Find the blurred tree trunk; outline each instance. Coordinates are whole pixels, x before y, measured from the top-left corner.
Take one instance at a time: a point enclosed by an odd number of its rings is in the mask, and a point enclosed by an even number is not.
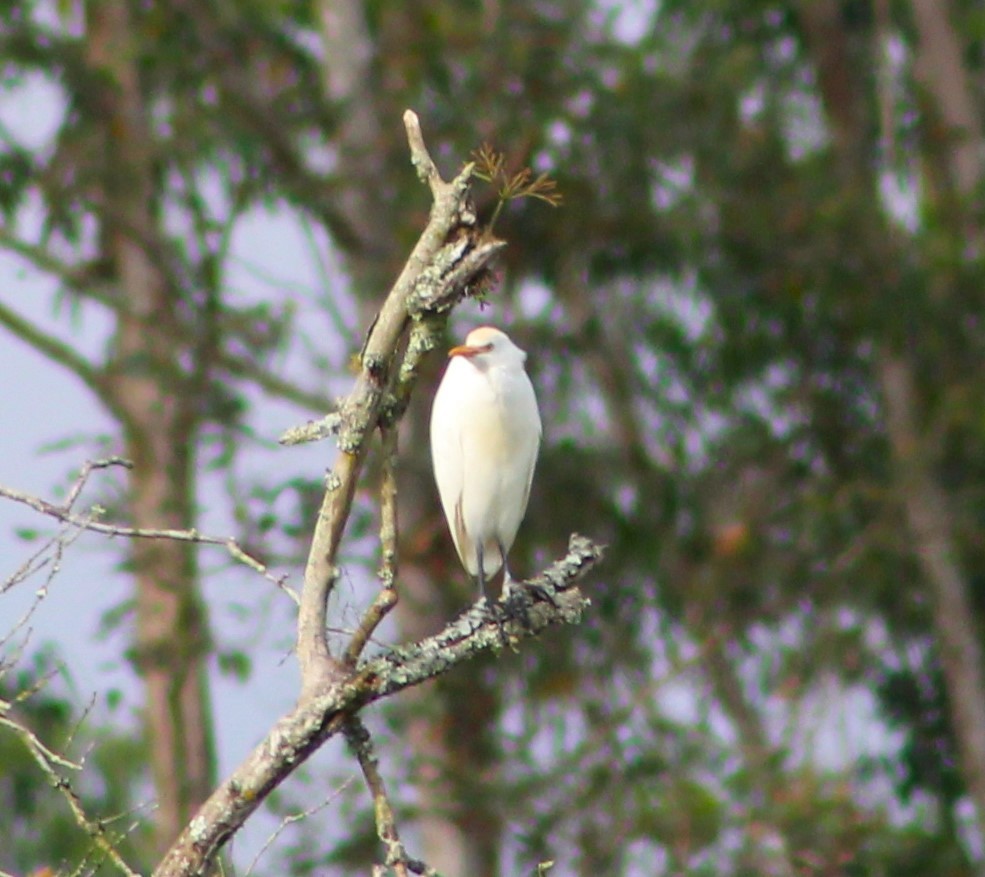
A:
[[[400,66],[386,49],[391,40],[395,54],[406,37],[400,22],[407,13],[392,7],[382,19],[375,45],[367,26],[365,5],[353,0],[322,0],[320,10],[326,61],[326,92],[344,109],[338,134],[340,194],[337,205],[354,235],[354,245],[347,247],[346,260],[359,306],[359,325],[369,325],[381,296],[402,265],[403,253],[394,224],[396,186],[388,182],[397,161],[407,165],[399,120],[403,108],[387,101],[388,90],[379,58],[389,58],[391,72]],[[421,837],[421,857],[446,877],[478,877],[495,874],[501,825],[484,791],[494,759],[487,743],[499,711],[490,686],[481,684],[481,666],[461,667],[454,680],[427,684],[406,692],[404,708],[417,792],[416,827]],[[430,472],[428,431],[429,399],[423,392],[402,421],[399,507],[401,537],[397,616],[404,640],[416,640],[438,630],[465,601],[449,600],[441,587],[450,577],[464,581],[465,573],[442,561],[441,554],[452,550],[450,540],[430,538],[443,525]]]
[[[98,95],[104,165],[101,181],[103,255],[118,286],[115,332],[108,374],[118,415],[123,422],[125,454],[134,464],[129,477],[130,514],[135,527],[184,529],[194,526],[195,452],[198,425],[197,402],[180,362],[186,346],[177,311],[177,295],[165,270],[166,249],[157,211],[159,181],[136,62],[135,36],[126,4],[93,1],[87,4],[87,61],[103,77]],[[145,716],[157,802],[155,814],[158,847],[166,848],[206,798],[214,782],[214,755],[205,663],[210,648],[206,616],[198,591],[195,552],[190,543],[152,539],[132,541],[131,560],[137,587],[137,633],[132,659],[145,684]]]
[[[913,345],[889,338],[877,339],[880,351],[875,374],[885,405],[885,427],[894,463],[894,489],[913,539],[914,551],[931,595],[937,644],[949,696],[950,716],[962,762],[963,776],[976,809],[978,832],[985,839],[985,668],[975,610],[955,539],[949,498],[935,476],[933,417],[918,397]],[[879,206],[881,198],[871,158],[876,150],[866,119],[875,118],[876,98],[873,85],[879,57],[878,30],[849,34],[841,4],[828,0],[800,5],[807,38],[817,64],[822,97],[842,163],[842,183],[850,200],[859,205],[860,239],[865,241],[866,267],[862,278],[873,296],[889,304],[900,294],[893,284],[896,246]],[[924,141],[923,157],[930,200],[945,201],[958,215],[951,232],[963,237],[973,226],[961,204],[972,195],[980,177],[981,128],[962,61],[963,49],[951,22],[949,4],[927,0],[912,0],[919,39],[914,68],[932,100],[924,102],[924,129],[934,133]],[[929,279],[928,300],[948,298],[961,293],[940,287],[948,282],[939,275]],[[893,129],[880,132],[885,143],[892,144]]]
[[[926,110],[932,114],[929,120],[931,127],[939,127],[948,145],[949,175],[958,192],[966,196],[972,194],[981,177],[981,141],[984,130],[971,85],[969,72],[963,65],[964,47],[954,28],[950,4],[941,0],[911,0],[918,36],[915,72],[929,96],[933,98]]]
[[[898,474],[899,490],[922,569],[932,587],[941,661],[948,687],[951,716],[961,756],[963,773],[977,813],[979,836],[985,839],[985,660],[981,644],[982,635],[955,537],[949,498],[935,478],[932,436],[919,434],[920,413],[911,351],[905,350],[886,355],[880,364],[880,374],[887,411],[887,424]],[[964,47],[954,28],[950,4],[936,0],[912,0],[918,36],[915,72],[933,99],[925,108],[928,128],[942,133],[939,153],[928,155],[928,163],[941,162],[943,173],[938,174],[952,189],[943,195],[957,207],[958,218],[953,232],[960,237],[959,251],[982,241],[981,230],[971,203],[981,182],[983,126],[975,101],[968,71],[963,67]],[[951,298],[962,294],[959,290],[931,289],[930,296]],[[942,278],[934,278],[933,284],[947,283]]]
[[[948,498],[933,476],[926,453],[929,442],[918,431],[916,418],[917,402],[911,367],[901,355],[886,355],[879,366],[887,417],[887,426],[897,473],[897,489],[904,508],[921,568],[931,588],[941,664],[948,687],[952,721],[961,756],[963,776],[977,811],[979,830],[985,838],[985,682],[983,657],[973,606],[957,550]]]

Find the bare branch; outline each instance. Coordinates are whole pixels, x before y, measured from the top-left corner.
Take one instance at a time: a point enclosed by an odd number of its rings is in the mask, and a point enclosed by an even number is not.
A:
[[[398,560],[397,549],[398,535],[396,469],[397,449],[397,435],[395,427],[381,429],[383,440],[383,465],[381,489],[381,511],[380,534],[382,561],[380,572],[382,587],[350,640],[344,655],[344,662],[350,666],[355,665],[365,646],[382,620],[397,603],[398,597],[395,586]]]
[[[194,529],[181,530],[139,528],[100,522],[94,519],[105,511],[97,505],[86,514],[78,514],[70,511],[92,470],[113,465],[131,466],[131,462],[114,456],[108,459],[86,463],[79,478],[70,491],[66,503],[59,505],[0,484],[0,496],[25,505],[44,515],[51,517],[78,530],[100,533],[108,536],[135,539],[159,539],[221,546],[237,562],[249,567],[274,584],[299,605],[300,599],[294,590],[287,585],[285,576],[275,577],[267,566],[247,553],[234,538],[205,535]]]
[[[397,352],[413,313],[420,314],[421,303],[412,308],[422,277],[429,276],[427,287],[432,298],[453,303],[468,293],[470,284],[495,252],[486,247],[484,259],[470,261],[467,274],[456,270],[481,242],[475,215],[467,195],[472,166],[467,166],[450,184],[441,180],[423,142],[417,117],[409,111],[404,118],[413,161],[431,188],[434,202],[427,225],[371,326],[361,357],[361,371],[355,387],[341,407],[338,444],[341,451],[326,482],[326,492],[318,518],[305,571],[298,630],[298,655],[301,668],[303,698],[329,689],[345,677],[344,665],[330,654],[326,634],[327,602],[337,576],[336,558],[371,435],[380,419]],[[458,283],[454,289],[435,290],[435,285]]]
[[[113,456],[103,459],[85,462],[80,470],[79,474],[71,488],[62,507],[67,511],[71,510],[93,471],[118,466],[128,469],[134,468],[132,462],[119,456]]]
[[[14,731],[31,749],[39,754],[50,767],[60,767],[79,772],[82,768],[82,764],[71,760],[53,751],[43,744],[33,731],[10,717],[12,710],[12,704],[0,698],[0,725],[4,725]]]
[[[601,558],[602,550],[584,537],[572,536],[568,555],[531,582],[515,584],[497,605],[481,602],[435,636],[357,664],[367,640],[396,597],[392,590],[396,573],[396,525],[393,471],[395,427],[408,402],[423,356],[434,347],[448,310],[464,297],[484,288],[491,260],[503,245],[480,231],[469,197],[470,164],[450,183],[441,178],[425,146],[417,117],[409,111],[404,118],[413,163],[432,191],[433,203],[428,223],[373,322],[360,355],[361,369],[353,389],[332,416],[289,432],[287,441],[305,441],[324,431],[338,435],[339,454],[326,478],[326,490],[313,533],[300,604],[297,651],[301,670],[301,694],[296,707],[277,722],[263,742],[209,798],[157,867],[156,877],[190,877],[208,872],[218,852],[275,787],[333,735],[347,729],[378,807],[390,810],[368,741],[362,739],[357,713],[362,707],[445,672],[480,653],[535,636],[550,625],[577,622],[588,603],[574,583]],[[352,638],[342,661],[329,652],[327,636],[327,603],[338,575],[337,556],[370,441],[378,427],[384,434],[383,589]],[[388,848],[388,865],[427,874],[425,866],[406,859],[389,812],[378,813],[380,833]]]
[[[381,511],[380,534],[382,561],[380,576],[384,589],[394,589],[398,570],[398,557],[397,548],[399,537],[399,529],[397,511],[397,430],[391,427],[381,429],[382,441],[383,463],[381,481]]]
[[[244,873],[244,877],[250,877],[262,857],[288,826],[299,822],[317,813],[338,799],[341,794],[351,785],[356,776],[350,776],[336,789],[324,799],[317,804],[298,813],[290,814],[284,817],[280,823],[267,839],[258,851]]]
[[[47,566],[48,572],[42,585],[36,588],[32,601],[20,618],[11,628],[0,636],[0,649],[4,648],[21,630],[27,629],[19,647],[25,649],[30,638],[29,622],[43,601],[47,598],[52,582],[60,570],[65,551],[81,535],[82,530],[77,529],[67,532],[61,532],[52,538],[26,561],[0,588],[1,595]],[[7,656],[12,665],[19,659],[19,655]],[[4,665],[0,661],[0,677],[3,677]]]
[[[359,666],[355,682],[366,677],[371,683],[374,700],[446,672],[448,668],[481,652],[502,647],[504,634],[512,643],[535,636],[551,625],[577,623],[589,602],[573,584],[601,560],[604,549],[585,537],[574,534],[570,537],[568,554],[535,578],[521,583],[513,582],[509,600],[513,603],[509,618],[502,615],[503,600],[489,608],[479,602],[438,634],[419,643],[403,646]]]
[[[514,583],[509,615],[503,602],[488,607],[480,602],[435,636],[361,663],[354,672],[325,691],[302,697],[296,707],[278,721],[267,736],[226,781],[218,787],[165,856],[154,873],[156,877],[188,877],[205,874],[221,848],[278,785],[328,739],[341,731],[346,721],[362,707],[444,673],[483,652],[502,648],[504,634],[513,644],[534,637],[550,626],[577,622],[588,602],[576,586],[576,581],[599,562],[603,549],[582,536],[572,535],[567,555],[528,583]],[[534,595],[545,595],[547,600],[542,602]]]
[[[386,849],[385,866],[392,869],[396,877],[408,877],[410,872],[436,877],[436,872],[417,860],[410,860],[399,837],[393,813],[368,730],[360,719],[354,716],[345,721],[343,732],[349,746],[359,763],[373,801],[373,809],[378,836]]]
[[[47,555],[49,551],[64,539],[64,533],[58,533],[47,541],[24,561],[0,586],[1,595],[37,573],[51,562]],[[0,640],[1,646],[5,640]],[[41,588],[39,592],[45,590]]]
[[[470,294],[480,294],[485,290],[480,283],[474,290],[469,286],[475,277],[482,277],[485,270],[499,252],[505,248],[507,242],[493,238],[488,238],[468,248],[457,245],[447,247],[432,269],[421,274],[410,305],[410,312],[415,315],[420,312],[443,312],[451,309],[461,297],[463,288]]]
[[[342,419],[340,413],[334,412],[317,421],[310,421],[303,425],[291,428],[281,435],[278,441],[284,445],[294,445],[317,441],[338,434],[342,424]]]
[[[410,150],[412,163],[422,181],[428,185],[437,202],[445,185],[424,141],[419,119],[416,113],[407,108],[403,116],[403,120]]]

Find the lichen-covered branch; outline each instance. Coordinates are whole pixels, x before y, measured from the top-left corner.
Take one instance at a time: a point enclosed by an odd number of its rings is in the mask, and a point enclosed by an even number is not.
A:
[[[382,620],[397,603],[396,579],[398,566],[397,544],[398,540],[397,495],[396,473],[397,441],[396,428],[382,428],[383,458],[380,497],[381,516],[380,525],[380,538],[382,558],[380,577],[382,586],[347,645],[343,659],[347,666],[355,665],[367,643]]]
[[[485,651],[515,647],[552,625],[578,622],[588,601],[574,585],[601,557],[602,549],[583,537],[573,535],[567,555],[530,582],[515,583],[498,603],[480,602],[435,636],[366,659],[363,654],[379,622],[397,601],[396,429],[409,403],[422,360],[436,345],[449,310],[463,298],[487,287],[491,261],[504,245],[480,228],[468,193],[472,167],[468,165],[450,182],[443,181],[426,148],[416,115],[408,111],[404,118],[413,164],[432,192],[433,203],[428,223],[370,327],[360,358],[360,371],[350,394],[323,420],[288,432],[285,443],[335,435],[340,452],[326,479],[325,494],[314,529],[299,602],[298,637],[301,689],[297,705],[275,723],[265,739],[209,797],[179,835],[154,872],[157,877],[190,877],[211,872],[218,852],[273,790],[330,737],[345,731],[374,799],[379,834],[386,848],[386,865],[398,874],[434,874],[426,865],[406,857],[368,734],[357,713],[367,705],[439,675]],[[330,654],[327,639],[327,603],[338,574],[337,557],[372,436],[379,430],[384,449],[381,501],[382,589],[340,656]],[[99,509],[83,515],[74,509],[86,477],[99,463],[88,466],[64,505],[57,505],[1,487],[0,494],[79,529],[132,539],[158,539],[223,545],[235,558],[267,574],[231,540],[205,536],[193,530],[122,527],[96,520]],[[267,389],[285,395],[283,386],[268,384]]]
[[[408,110],[403,116],[413,163],[432,191],[433,203],[429,221],[373,322],[361,354],[361,369],[355,386],[338,411],[337,435],[340,453],[326,480],[326,490],[315,528],[305,572],[298,629],[298,656],[301,667],[303,697],[312,696],[338,683],[346,675],[344,662],[330,655],[326,632],[327,602],[337,576],[336,559],[370,438],[381,422],[391,383],[391,369],[399,367],[398,354],[412,320],[422,318],[421,295],[432,301],[453,302],[466,295],[497,250],[484,241],[468,196],[472,166],[466,166],[451,183],[442,180],[425,146],[416,114]]]
[[[398,877],[409,877],[410,873],[422,874],[435,873],[420,862],[409,859],[400,838],[383,778],[379,771],[378,762],[369,733],[362,721],[356,717],[351,717],[344,725],[344,734],[350,749],[359,763],[371,795],[378,836],[386,849],[385,865]]]
[[[509,600],[509,612],[503,602],[488,607],[479,603],[435,636],[366,660],[330,689],[301,699],[296,707],[276,723],[267,737],[217,789],[186,828],[155,871],[155,877],[190,877],[206,873],[218,852],[275,787],[332,736],[338,733],[352,714],[368,704],[442,674],[485,651],[503,648],[504,636],[513,646],[537,635],[551,625],[577,622],[588,603],[575,583],[602,558],[602,549],[583,536],[573,535],[567,555],[529,582],[515,584]]]
[[[318,441],[338,434],[342,424],[341,416],[336,412],[331,412],[323,418],[292,427],[284,432],[278,440],[281,444],[288,446]]]

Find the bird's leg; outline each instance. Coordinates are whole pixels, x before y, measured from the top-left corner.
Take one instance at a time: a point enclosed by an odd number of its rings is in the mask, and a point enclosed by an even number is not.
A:
[[[526,629],[530,628],[529,616],[526,605],[522,595],[513,591],[513,580],[508,569],[505,550],[501,542],[497,540],[497,547],[500,553],[503,571],[503,582],[501,600],[504,618],[516,618]]]
[[[504,602],[508,601],[512,592],[512,585],[513,581],[507,563],[507,554],[501,541],[497,540],[496,545],[500,554],[501,564],[503,571],[503,577],[502,598]]]
[[[478,601],[482,601],[485,597],[485,585],[484,556],[483,547],[481,542],[476,544],[477,566]]]
[[[476,544],[477,572],[477,576],[479,591],[479,602],[487,603],[486,596],[485,585],[486,579],[484,565],[484,552],[482,542]],[[504,613],[498,610],[494,606],[489,606],[500,632],[500,637],[505,644],[508,640],[504,627],[504,622],[505,618]]]

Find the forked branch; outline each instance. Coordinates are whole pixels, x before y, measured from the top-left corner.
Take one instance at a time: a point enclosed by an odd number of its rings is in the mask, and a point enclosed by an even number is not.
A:
[[[327,603],[337,576],[336,560],[370,439],[381,422],[387,390],[400,346],[405,342],[412,315],[423,323],[422,300],[454,303],[469,292],[471,283],[485,270],[498,249],[483,239],[468,197],[472,167],[468,164],[451,183],[442,180],[423,140],[416,115],[408,110],[403,117],[414,165],[432,190],[433,204],[429,220],[421,236],[373,322],[361,354],[361,368],[355,387],[339,409],[336,427],[340,452],[326,482],[326,491],[317,520],[305,572],[298,629],[298,656],[301,667],[303,698],[325,691],[345,678],[345,662],[330,654],[326,635]],[[413,381],[413,373],[403,381],[409,386]]]
[[[337,575],[337,556],[371,437],[378,429],[392,440],[396,424],[407,406],[421,359],[432,348],[449,309],[462,298],[484,288],[492,259],[503,245],[478,226],[468,193],[472,167],[468,164],[451,183],[443,181],[426,147],[416,115],[409,111],[403,116],[413,163],[434,197],[429,221],[371,327],[360,357],[361,369],[352,392],[332,415],[315,428],[291,431],[288,440],[309,440],[315,431],[336,434],[340,453],[327,479],[324,499],[318,516],[305,573],[298,624],[298,656],[301,669],[301,694],[296,708],[281,718],[260,745],[212,795],[155,871],[156,877],[186,877],[206,873],[219,850],[272,790],[327,739],[344,729],[355,749],[376,804],[378,829],[387,848],[388,865],[406,871],[419,863],[407,858],[398,838],[366,731],[356,714],[368,704],[443,673],[482,652],[534,636],[549,625],[577,622],[588,603],[574,583],[601,558],[602,549],[583,537],[573,535],[567,556],[530,582],[518,584],[496,607],[478,604],[435,636],[358,664],[365,643],[394,599],[396,521],[392,479],[393,447],[386,448],[383,507],[384,586],[381,598],[374,602],[342,656],[331,655],[327,640],[327,603]]]
[[[575,584],[602,557],[602,549],[583,536],[571,536],[568,554],[531,581],[514,585],[509,620],[479,603],[436,635],[363,662],[329,690],[302,698],[294,709],[280,719],[264,739],[226,781],[219,786],[178,839],[154,873],[154,877],[191,877],[206,873],[218,852],[272,791],[327,740],[340,732],[353,714],[369,704],[444,673],[486,651],[502,649],[504,635],[514,645],[537,635],[550,626],[577,622],[589,602]]]
[[[210,872],[221,849],[272,791],[330,737],[344,730],[359,761],[375,802],[378,830],[386,848],[387,865],[400,873],[430,873],[425,865],[407,857],[399,838],[368,734],[357,713],[362,707],[439,675],[485,651],[515,645],[553,625],[577,622],[588,603],[575,582],[598,562],[603,550],[584,537],[572,536],[568,553],[535,579],[515,584],[497,605],[477,604],[434,637],[362,660],[362,649],[396,597],[396,525],[394,468],[396,426],[409,401],[422,358],[433,348],[449,310],[462,298],[485,289],[492,259],[504,245],[479,226],[468,194],[472,168],[469,164],[450,183],[443,180],[428,152],[416,116],[408,110],[404,120],[412,161],[434,198],[429,221],[369,330],[360,358],[360,371],[352,392],[324,422],[290,433],[293,440],[310,440],[314,433],[336,435],[340,452],[328,477],[305,571],[298,623],[298,656],[301,669],[301,693],[296,707],[277,721],[265,739],[211,795],[159,864],[154,877],[190,877]],[[378,429],[384,437],[384,474],[382,500],[383,589],[341,655],[330,654],[327,639],[327,603],[337,575],[337,557],[370,440]],[[192,531],[143,531],[104,524],[73,511],[77,490],[63,507],[28,500],[9,491],[4,494],[78,527],[130,538],[164,538],[223,543]],[[235,543],[224,542],[235,557]]]

